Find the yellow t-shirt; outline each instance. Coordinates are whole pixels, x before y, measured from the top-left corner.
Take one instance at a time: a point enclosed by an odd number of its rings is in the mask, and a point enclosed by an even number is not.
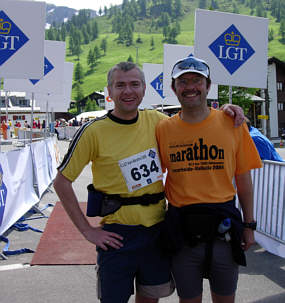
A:
[[[159,147],[161,160],[163,168],[167,169],[167,176],[165,190],[168,201],[175,206],[181,206],[200,203],[216,203],[228,201],[232,199],[236,193],[233,183],[233,176],[244,173],[251,169],[261,167],[262,165],[258,152],[249,134],[248,129],[245,123],[241,126],[237,128],[234,127],[233,119],[222,112],[212,109],[209,116],[203,122],[192,124],[182,121],[179,114],[158,123],[156,134]]]
[[[149,149],[154,153],[158,154],[158,150],[155,135],[155,129],[157,122],[168,117],[154,110],[144,110],[139,112],[138,118],[131,121],[121,120],[109,114],[82,126],[75,135],[71,143],[68,151],[63,161],[59,167],[59,171],[70,181],[74,181],[89,162],[92,162],[93,185],[98,190],[108,194],[119,194],[123,197],[131,197],[162,192],[164,190],[162,181],[148,179],[149,185],[143,187],[136,190],[130,191],[127,181],[123,174],[119,161],[127,162],[135,161],[139,158],[128,160],[132,156],[137,155]],[[138,225],[151,226],[163,220],[165,211],[165,201],[163,198],[160,203],[147,206],[138,205],[122,206],[118,211],[103,218],[103,223],[115,223],[131,225]],[[136,167],[133,171],[135,179],[140,174],[148,174],[150,168],[143,165],[140,167]]]

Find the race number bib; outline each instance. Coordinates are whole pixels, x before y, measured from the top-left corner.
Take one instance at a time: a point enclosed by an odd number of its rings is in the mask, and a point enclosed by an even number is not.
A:
[[[121,160],[118,163],[125,180],[129,193],[149,185],[160,180],[162,180],[163,176],[159,157],[157,152],[155,148],[153,148]]]

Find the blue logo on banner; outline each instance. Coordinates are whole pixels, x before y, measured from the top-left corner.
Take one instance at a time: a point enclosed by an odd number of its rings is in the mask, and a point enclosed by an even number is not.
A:
[[[163,73],[162,73],[154,79],[151,83],[152,86],[159,95],[163,98],[164,98],[163,93]]]
[[[44,76],[46,76],[53,68],[54,70],[54,67],[50,61],[45,57],[44,58]],[[40,82],[40,79],[39,79],[30,79],[30,80],[34,86],[39,80]]]
[[[7,189],[3,181],[3,172],[1,164],[0,165],[0,227],[2,224],[5,208],[7,195]]]
[[[208,46],[211,50],[228,71],[231,75],[250,58],[255,52],[236,27],[233,24],[225,31],[211,44]]]
[[[29,39],[4,12],[1,9],[0,14],[0,66],[4,63],[20,49]]]

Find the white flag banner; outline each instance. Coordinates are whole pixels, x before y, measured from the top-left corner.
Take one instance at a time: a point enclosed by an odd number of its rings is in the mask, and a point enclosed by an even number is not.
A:
[[[195,12],[195,47],[194,52],[195,56],[204,59],[210,66],[212,81],[218,84],[236,86],[259,88],[267,88],[267,71],[268,27],[269,20],[265,18],[248,16],[237,14],[197,9]]]
[[[145,75],[146,85],[146,92],[140,107],[145,108],[153,108],[153,105],[181,105],[175,95],[170,97],[165,97],[163,94],[164,77],[163,66],[162,64],[157,64],[143,63],[143,70]]]
[[[164,54],[163,73],[164,77],[163,78],[163,92],[165,96],[177,98],[172,90],[171,85],[172,80],[171,75],[172,69],[175,63],[180,59],[182,59],[191,56],[189,55],[194,55],[194,46],[178,45],[168,44],[164,44]],[[218,99],[218,85],[217,85],[212,82],[210,90],[207,96],[207,99]]]
[[[65,49],[65,42],[53,41],[47,41],[46,39],[45,44],[44,53],[44,76],[40,79],[31,78],[29,79],[4,79],[4,90],[9,91],[18,91],[38,93],[45,94],[49,93],[58,94],[63,94],[64,71]]]
[[[44,140],[31,144],[32,155],[33,159],[34,167],[34,171],[36,179],[37,189],[38,187],[39,196],[41,197],[42,195],[49,186],[51,184],[52,180],[50,176],[49,171],[48,156],[46,144],[45,144]]]
[[[49,138],[45,140],[47,148],[48,157],[48,161],[49,173],[52,180],[54,180],[56,176],[57,172],[57,167],[59,166],[60,162],[60,153],[58,145],[57,140],[54,136],[53,138]]]
[[[37,203],[40,201],[34,189],[33,182],[33,169],[31,152],[29,146],[28,146],[20,150],[11,151],[7,153],[0,153],[0,172],[1,180],[0,189],[1,193],[0,200],[0,236],[13,225],[20,218]]]
[[[105,110],[108,110],[106,111],[114,109],[114,102],[110,96],[109,96],[108,92],[107,87],[104,87],[104,92],[105,106]]]
[[[46,9],[46,2],[24,1],[0,0],[0,77],[6,78],[18,79],[41,78],[44,74],[44,47],[45,31]]]
[[[35,105],[40,108],[41,113],[42,112],[46,112],[46,107],[48,101],[48,109],[50,113],[50,111],[57,112],[67,112],[70,106],[71,98],[72,87],[73,67],[73,63],[68,62],[64,62],[64,73],[63,90],[63,94],[53,94],[55,93],[47,94],[42,94],[36,93],[35,96]],[[27,94],[28,98],[31,98],[31,94]]]

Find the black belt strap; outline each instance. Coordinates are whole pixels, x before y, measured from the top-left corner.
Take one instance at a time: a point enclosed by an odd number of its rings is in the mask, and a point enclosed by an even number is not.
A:
[[[159,192],[161,193],[150,194],[146,194],[141,196],[133,197],[121,197],[120,195],[114,194],[104,194],[104,200],[110,201],[113,200],[119,201],[121,204],[122,205],[132,205],[139,204],[147,206],[148,205],[157,203],[165,197],[164,192]]]

